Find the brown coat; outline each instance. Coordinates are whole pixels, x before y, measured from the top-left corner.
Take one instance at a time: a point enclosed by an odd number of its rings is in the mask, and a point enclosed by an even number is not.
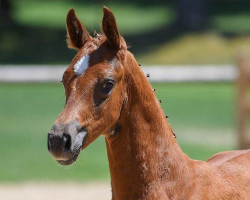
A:
[[[118,30],[114,16],[108,8],[104,7],[104,15],[102,23],[103,35],[92,38],[77,18],[73,9],[69,11],[67,18],[68,44],[70,48],[78,49],[78,53],[64,74],[63,81],[65,87],[66,101],[65,108],[59,116],[48,139],[49,150],[58,162],[62,164],[70,164],[76,160],[79,151],[72,146],[79,133],[86,133],[82,143],[83,150],[100,135],[105,135],[112,185],[112,200],[185,200],[189,199],[198,200],[227,200],[250,199],[250,150],[225,152],[215,155],[206,162],[192,160],[182,152],[173,135],[172,130],[167,121],[151,86],[133,56],[127,49],[126,44]],[[76,75],[74,71],[74,66],[79,59],[89,54],[89,66],[84,74]],[[71,128],[68,135],[64,132],[59,131],[70,125],[74,127],[73,120],[82,129],[75,128],[78,133],[73,133]],[[62,147],[71,153],[64,154],[65,151],[58,150]]]

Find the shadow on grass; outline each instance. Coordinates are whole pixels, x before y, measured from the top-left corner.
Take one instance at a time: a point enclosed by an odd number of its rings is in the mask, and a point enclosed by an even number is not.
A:
[[[67,49],[65,38],[66,34],[65,31],[60,31],[52,29],[41,28],[33,27],[26,27],[13,24],[12,25],[8,24],[10,25],[4,27],[0,27],[1,30],[0,35],[0,39],[1,47],[0,45],[1,64],[6,63],[11,63],[15,64],[20,63],[24,63],[28,64],[33,63],[63,63],[70,62],[73,56],[74,52]]]
[[[68,50],[66,43],[66,31],[49,28],[33,27],[28,27],[14,24],[0,27],[0,64],[6,64],[10,63],[15,64],[53,64],[65,64],[70,63],[75,54],[75,50]],[[132,35],[124,35],[128,45],[130,46],[130,51],[137,56],[150,52],[156,47],[162,44],[167,44],[168,42],[176,40],[184,35],[193,32],[189,30],[181,28],[176,24],[169,24],[142,34]],[[227,38],[237,37],[239,34],[222,33],[220,34]],[[204,30],[196,30],[195,33],[201,32]]]
[[[22,26],[14,24],[10,25],[0,27],[0,44],[1,42],[0,51],[1,58],[0,60],[1,64],[10,63],[17,64],[21,64],[23,63],[28,64],[37,63],[35,64],[49,63],[53,64],[55,63],[60,64],[65,63],[69,63],[72,59],[76,51],[68,49],[65,41],[66,35],[66,29],[65,31],[47,28],[31,27]],[[156,46],[179,37],[182,33],[176,27],[172,26],[165,26],[167,27],[162,27],[143,34],[135,35],[131,36],[127,35],[124,36],[129,46],[131,46],[130,50],[138,55],[145,53],[151,50],[153,46]]]

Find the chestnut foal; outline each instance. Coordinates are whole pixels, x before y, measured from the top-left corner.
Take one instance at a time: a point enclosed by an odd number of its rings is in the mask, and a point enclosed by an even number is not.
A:
[[[53,157],[62,165],[73,164],[81,150],[85,148],[101,134],[105,136],[112,183],[112,200],[161,200],[174,199],[182,200],[193,199],[197,200],[250,199],[250,150],[224,152],[215,155],[206,162],[192,160],[182,152],[173,135],[171,128],[167,122],[159,103],[148,81],[133,56],[127,49],[126,43],[118,30],[114,15],[108,8],[103,7],[104,14],[102,23],[103,34],[92,37],[78,20],[73,9],[68,12],[67,19],[68,47],[79,50],[78,51],[70,66],[66,70],[63,76],[66,98],[66,105],[48,135],[48,148]]]

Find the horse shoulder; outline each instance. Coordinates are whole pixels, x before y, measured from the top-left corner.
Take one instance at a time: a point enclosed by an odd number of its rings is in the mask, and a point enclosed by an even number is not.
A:
[[[240,150],[236,151],[228,151],[219,153],[215,155],[210,158],[205,162],[199,161],[195,161],[194,170],[195,187],[194,188],[190,199],[209,199],[213,200],[224,199],[233,199],[237,200],[244,199],[250,199],[250,150]]]
[[[219,166],[224,164],[225,163],[233,163],[243,165],[250,165],[250,150],[236,150],[234,151],[227,151],[218,153],[208,159],[206,162],[212,164],[210,165],[214,165]]]

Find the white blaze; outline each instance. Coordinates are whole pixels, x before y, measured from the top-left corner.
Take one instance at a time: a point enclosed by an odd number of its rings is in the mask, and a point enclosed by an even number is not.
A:
[[[77,62],[74,66],[74,71],[76,75],[82,75],[86,70],[89,66],[89,55],[85,55],[87,56],[84,56],[79,60]]]

